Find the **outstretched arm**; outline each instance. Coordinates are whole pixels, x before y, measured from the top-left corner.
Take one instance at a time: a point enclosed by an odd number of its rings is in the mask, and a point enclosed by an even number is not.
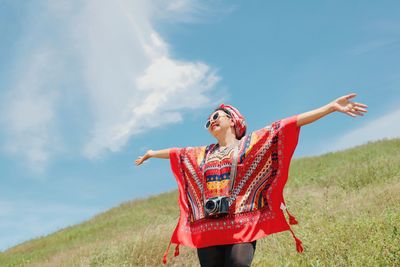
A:
[[[316,109],[303,113],[298,115],[297,120],[297,126],[302,126],[313,122],[333,112],[338,111],[349,115],[355,117],[358,115],[363,116],[363,112],[368,112],[365,108],[369,107],[363,103],[352,102],[348,100],[356,96],[356,93],[351,94],[340,97],[326,105]]]
[[[158,150],[154,151],[152,150],[148,150],[143,156],[139,156],[138,159],[135,160],[135,164],[138,165],[142,164],[144,161],[148,159],[153,157],[158,158],[169,159],[169,155],[170,149],[164,149],[162,150]]]

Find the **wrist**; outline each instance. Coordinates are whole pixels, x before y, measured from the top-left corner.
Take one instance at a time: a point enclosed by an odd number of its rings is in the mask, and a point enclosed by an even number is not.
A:
[[[149,158],[153,157],[154,155],[154,151],[152,150],[148,150],[147,153],[146,153]]]
[[[330,102],[332,103],[327,104],[325,107],[328,113],[336,112],[335,111],[334,103]]]

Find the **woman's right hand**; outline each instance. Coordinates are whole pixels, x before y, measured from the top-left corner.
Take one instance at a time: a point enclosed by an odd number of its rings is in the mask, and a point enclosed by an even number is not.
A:
[[[139,156],[138,159],[135,160],[135,164],[137,165],[141,165],[144,161],[152,157],[153,153],[153,151],[152,150],[148,150],[143,156]]]

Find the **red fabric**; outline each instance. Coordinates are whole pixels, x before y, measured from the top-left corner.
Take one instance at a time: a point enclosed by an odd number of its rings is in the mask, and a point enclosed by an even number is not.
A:
[[[301,242],[294,234],[286,220],[281,204],[286,209],[284,205],[283,190],[286,183],[291,159],[298,142],[300,128],[297,124],[297,114],[290,117],[274,122],[266,127],[253,132],[243,138],[241,144],[242,157],[239,163],[233,193],[237,188],[237,195],[234,200],[228,216],[219,218],[206,218],[202,206],[204,202],[202,198],[202,192],[207,189],[206,183],[201,166],[207,150],[214,146],[175,148],[170,150],[170,162],[172,171],[178,183],[180,216],[178,223],[172,235],[170,243],[179,244],[195,248],[253,241],[273,233],[290,230],[296,242],[297,252],[303,252]],[[291,215],[291,223],[297,222]],[[164,256],[165,264],[168,250]]]

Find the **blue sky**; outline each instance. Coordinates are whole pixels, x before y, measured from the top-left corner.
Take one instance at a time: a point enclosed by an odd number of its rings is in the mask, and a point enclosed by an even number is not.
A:
[[[335,113],[302,128],[295,157],[311,156],[347,148],[373,140],[400,136],[400,3],[396,1],[204,1],[185,0],[164,1],[4,1],[0,3],[0,136],[0,251],[20,242],[43,235],[90,218],[94,215],[126,201],[176,189],[176,184],[166,160],[152,159],[137,168],[132,162],[149,149],[204,145],[215,141],[202,126],[210,111],[222,102],[236,106],[246,118],[251,132],[276,120],[317,108],[343,95],[354,92],[359,95],[353,100],[369,105],[368,112],[364,117],[353,118],[341,113]]]

